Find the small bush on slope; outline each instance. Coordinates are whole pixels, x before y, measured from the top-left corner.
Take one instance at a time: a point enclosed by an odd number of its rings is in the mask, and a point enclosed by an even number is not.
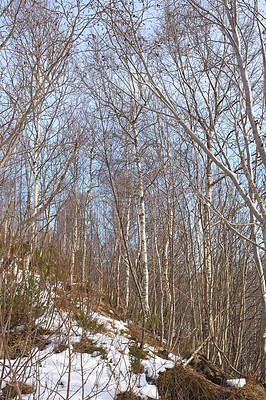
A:
[[[141,360],[146,359],[147,355],[147,352],[146,352],[142,349],[135,343],[129,347],[129,354],[131,370],[134,374],[139,374],[143,372],[144,370],[144,368],[142,364],[141,365]]]
[[[3,324],[8,326],[11,329],[19,325],[33,325],[35,320],[45,313],[49,306],[49,298],[43,295],[43,289],[40,280],[31,274],[20,282],[14,280],[12,275],[6,276],[1,289],[1,306],[3,317]]]

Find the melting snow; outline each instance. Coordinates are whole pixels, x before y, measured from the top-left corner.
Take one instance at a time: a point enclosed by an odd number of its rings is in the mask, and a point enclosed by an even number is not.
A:
[[[246,383],[246,379],[242,378],[240,379],[233,379],[227,380],[227,384],[230,386],[233,386],[237,388],[242,388]]]
[[[99,313],[93,315],[99,323],[104,323],[107,333],[87,334],[87,337],[93,340],[97,346],[104,348],[106,352],[106,358],[101,357],[97,351],[91,354],[73,352],[73,343],[81,340],[82,330],[76,323],[70,320],[68,314],[62,313],[54,313],[53,322],[51,328],[59,332],[51,337],[51,343],[43,350],[36,353],[28,364],[26,357],[21,360],[27,364],[27,368],[24,372],[24,380],[18,375],[17,380],[33,385],[36,389],[36,394],[23,395],[23,399],[61,400],[67,398],[74,400],[90,399],[105,400],[114,399],[115,395],[121,391],[130,390],[144,398],[158,399],[158,394],[154,381],[159,372],[174,366],[175,361],[163,359],[154,354],[154,349],[146,344],[144,348],[150,355],[142,362],[145,373],[137,375],[131,372],[129,353],[129,347],[132,342],[128,335],[127,323],[115,320]],[[69,347],[60,353],[55,353],[54,349],[62,342],[69,343]],[[10,368],[6,362],[5,369],[5,381],[11,381],[13,377]],[[39,320],[39,325],[45,326],[45,321]],[[11,363],[16,366],[16,359]]]

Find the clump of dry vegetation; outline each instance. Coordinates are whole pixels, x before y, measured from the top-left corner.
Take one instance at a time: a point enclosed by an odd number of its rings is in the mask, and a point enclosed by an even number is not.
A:
[[[69,347],[69,345],[65,343],[59,343],[54,349],[54,353],[60,353],[68,349]]]
[[[130,391],[126,391],[122,392],[116,395],[115,400],[141,400],[141,397],[136,395]]]
[[[203,373],[196,371],[189,366],[185,368],[182,366],[175,366],[174,368],[168,369],[160,374],[157,383],[158,390],[162,400],[233,400],[266,400],[266,391],[262,386],[254,382],[248,383],[241,389],[216,384],[205,377]]]
[[[0,358],[5,358],[5,352],[8,352],[8,356],[12,359],[16,359],[18,357],[28,356],[33,349],[37,348],[42,351],[50,342],[49,338],[53,333],[52,331],[48,330],[38,327],[34,327],[30,330],[10,330],[6,336],[6,347],[4,346],[1,347]]]
[[[15,388],[15,384],[9,384],[2,389],[2,392],[0,396],[0,400],[9,400],[17,397],[18,395],[17,391]],[[28,394],[35,393],[36,389],[32,386],[22,382],[19,382],[19,388],[22,395],[26,395]]]
[[[91,354],[97,356],[101,355],[102,358],[105,358],[107,353],[105,349],[96,345],[96,343],[92,340],[88,338],[85,338],[80,341],[73,344],[73,350],[74,352]]]
[[[29,354],[32,348],[30,338],[25,336],[26,335],[22,332],[11,332],[7,338],[6,343],[6,347],[2,346],[1,345],[1,349],[0,358],[5,358],[6,353],[7,351],[10,359],[15,359],[18,357],[30,355]]]

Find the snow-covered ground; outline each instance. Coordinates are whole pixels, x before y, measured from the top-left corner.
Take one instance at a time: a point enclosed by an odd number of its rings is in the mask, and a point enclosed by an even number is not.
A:
[[[155,349],[145,344],[144,349],[147,353],[147,358],[142,361],[144,373],[134,374],[131,367],[129,347],[133,343],[129,336],[127,324],[100,313],[94,313],[93,317],[107,329],[102,333],[87,333],[87,337],[95,342],[98,347],[104,349],[106,353],[104,357],[97,350],[91,354],[75,352],[72,345],[84,339],[84,333],[75,321],[71,320],[67,314],[61,313],[54,313],[52,328],[56,333],[49,338],[50,343],[42,351],[38,351],[30,358],[21,358],[19,366],[16,360],[12,360],[12,364],[17,374],[17,380],[35,386],[35,394],[23,395],[23,399],[52,399],[56,400],[63,399],[81,400],[86,399],[110,400],[115,398],[115,394],[129,390],[144,398],[158,399],[158,394],[154,381],[159,372],[174,366],[175,360],[174,355],[169,356],[170,360],[166,360],[155,354]],[[14,378],[10,365],[5,365],[3,389],[7,381],[11,382]],[[54,352],[61,342],[69,345],[61,352]],[[45,326],[45,321],[40,319],[39,324]],[[23,379],[19,374],[23,372]]]

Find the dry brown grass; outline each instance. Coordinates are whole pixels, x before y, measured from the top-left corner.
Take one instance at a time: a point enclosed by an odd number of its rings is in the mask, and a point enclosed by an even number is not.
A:
[[[60,353],[68,349],[69,347],[69,345],[65,343],[59,343],[54,349],[54,353]]]
[[[55,300],[55,304],[58,309],[62,309],[64,311],[73,311],[73,307],[70,300],[66,294],[63,294]]]
[[[240,391],[242,397],[239,398],[242,400],[266,400],[266,390],[260,385],[256,382],[251,380],[241,389],[241,393]]]
[[[160,374],[157,382],[158,390],[162,400],[266,400],[266,392],[264,388],[254,382],[252,383],[248,383],[245,387],[240,389],[217,385],[209,380],[202,374],[189,367],[184,368],[181,366],[177,366]]]
[[[105,314],[107,316],[112,318],[112,319],[120,321],[120,320],[124,320],[124,312],[122,309],[118,309],[111,306],[109,302],[106,302],[106,300],[103,296],[99,299],[101,300],[94,306],[95,311]]]
[[[2,389],[2,393],[0,396],[0,400],[9,400],[17,397],[18,395],[16,390],[15,389],[15,385],[13,384],[14,385],[10,385],[4,386],[6,387]],[[19,387],[22,395],[25,395],[30,394],[35,392],[35,388],[33,386],[20,382],[19,383]]]
[[[15,332],[10,334],[8,338],[6,340],[6,347],[7,347],[4,351],[4,347],[2,347],[2,351],[0,354],[0,358],[3,358],[7,357],[6,350],[8,353],[8,355],[10,359],[15,359],[18,357],[26,356],[29,355],[32,348],[31,341],[27,338],[23,332]]]
[[[97,346],[95,342],[92,340],[88,338],[85,338],[80,341],[73,344],[73,350],[74,352],[91,354],[95,353],[95,356],[101,355],[102,359],[106,357],[106,351],[104,348]]]
[[[157,350],[156,354],[161,357],[166,359],[168,358],[168,354],[164,348],[163,349],[162,344],[158,338],[150,331],[146,329],[145,332],[144,339],[144,343],[149,345]],[[134,322],[128,324],[128,327],[130,339],[135,341],[139,343],[141,343],[142,339],[142,326]]]
[[[128,327],[130,339],[140,343],[142,339],[142,330],[140,326],[133,322],[129,324],[128,323]]]
[[[53,332],[39,327],[35,327],[29,331],[24,330],[20,331],[10,331],[6,336],[6,343],[8,355],[11,359],[16,359],[17,357],[28,356],[34,348],[38,348],[42,351],[46,345],[50,343],[49,337]],[[2,347],[2,351],[0,354],[0,358],[4,358],[6,356],[3,345]]]
[[[120,393],[116,395],[115,400],[142,400],[141,397],[140,397],[136,395],[130,391],[126,391],[121,393]]]

